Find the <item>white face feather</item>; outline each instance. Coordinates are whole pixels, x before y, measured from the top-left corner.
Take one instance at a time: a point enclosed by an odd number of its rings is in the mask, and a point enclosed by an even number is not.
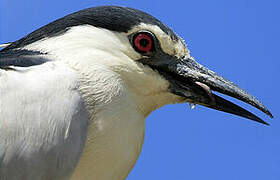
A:
[[[182,40],[174,41],[158,27],[154,25],[140,24],[127,33],[120,33],[88,25],[73,27],[63,34],[55,37],[47,38],[23,47],[25,49],[39,51],[47,53],[50,58],[64,62],[74,69],[81,73],[87,81],[91,81],[93,86],[98,79],[108,77],[108,82],[104,85],[104,97],[98,97],[106,101],[110,101],[110,96],[115,96],[109,90],[113,88],[115,93],[118,94],[118,87],[119,80],[110,80],[113,76],[119,79],[134,99],[146,116],[153,110],[166,104],[177,102],[181,100],[176,96],[168,92],[169,82],[152,69],[137,62],[137,60],[142,58],[142,55],[135,51],[131,44],[127,36],[140,30],[151,31],[160,42],[162,50],[167,54],[179,57],[188,57],[189,53]],[[96,99],[97,97],[92,97],[92,99]]]
[[[108,30],[101,28],[97,28],[90,25],[86,25],[73,27],[64,34],[50,38],[46,38],[26,46],[21,49],[34,50],[51,53],[61,49],[67,50],[72,49],[82,50],[79,48],[94,48],[98,50],[115,53],[123,53],[128,56],[132,59],[136,60],[141,58],[142,56],[134,50],[129,41],[127,37],[131,34],[135,33],[139,31],[148,31],[154,34],[159,41],[162,49],[165,53],[179,58],[186,57],[190,58],[190,53],[185,44],[183,40],[178,36],[180,40],[174,40],[157,26],[155,25],[141,23],[141,24],[134,27],[126,33],[121,33]]]

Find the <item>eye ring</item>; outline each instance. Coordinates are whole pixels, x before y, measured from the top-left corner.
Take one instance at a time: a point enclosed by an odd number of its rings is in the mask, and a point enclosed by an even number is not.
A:
[[[144,54],[148,54],[154,51],[154,37],[151,33],[147,32],[138,32],[133,36],[132,43],[135,50],[140,53]]]

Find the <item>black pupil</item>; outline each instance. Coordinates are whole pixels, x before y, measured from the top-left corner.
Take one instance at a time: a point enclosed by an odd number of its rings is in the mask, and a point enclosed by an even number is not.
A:
[[[149,45],[149,41],[147,39],[143,38],[140,40],[140,45],[143,47],[147,47]]]

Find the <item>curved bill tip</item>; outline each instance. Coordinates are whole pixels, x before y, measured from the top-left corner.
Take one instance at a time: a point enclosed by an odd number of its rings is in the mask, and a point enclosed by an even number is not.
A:
[[[267,125],[269,125],[269,124],[257,116],[250,112],[235,104],[215,94],[213,94],[213,96],[215,99],[215,104],[210,105],[212,104],[206,105],[206,106],[210,108],[225,112],[232,114],[233,114],[247,118],[260,123]]]

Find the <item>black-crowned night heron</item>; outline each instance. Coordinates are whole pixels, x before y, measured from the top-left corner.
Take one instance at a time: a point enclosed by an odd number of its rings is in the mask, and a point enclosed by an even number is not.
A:
[[[80,11],[55,21],[35,31],[23,38],[11,44],[0,51],[0,86],[1,98],[0,120],[1,124],[0,143],[0,156],[1,180],[87,180],[91,179],[102,180],[116,180],[125,179],[137,160],[143,144],[145,125],[145,119],[152,111],[169,103],[186,103],[199,104],[207,107],[234,114],[262,123],[267,124],[255,115],[240,107],[212,93],[212,90],[231,96],[250,104],[272,117],[271,113],[256,99],[229,81],[197,63],[191,56],[182,39],[158,20],[146,13],[130,8],[110,6],[102,6]]]

